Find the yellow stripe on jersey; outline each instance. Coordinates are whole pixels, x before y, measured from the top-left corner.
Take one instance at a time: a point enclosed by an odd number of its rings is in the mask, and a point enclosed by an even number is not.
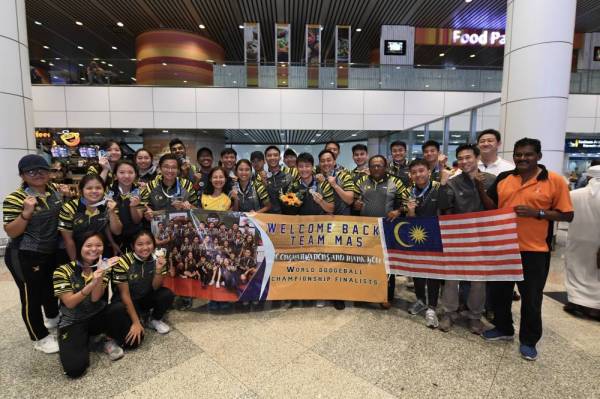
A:
[[[345,169],[344,169],[339,172],[336,176],[341,184],[340,184],[344,191],[354,191],[354,182],[351,173]]]
[[[62,294],[70,292],[75,292],[75,287],[72,286],[71,277],[79,266],[76,261],[72,261],[59,267],[53,272],[53,288],[55,297],[60,297]],[[103,285],[107,287],[109,279],[109,273],[105,273],[103,280]],[[84,277],[84,284],[87,285],[92,281],[92,274],[87,277]],[[76,290],[79,291],[84,287],[80,287]]]
[[[59,217],[58,230],[71,231],[73,230],[73,222],[77,209],[79,205],[79,199],[72,199],[63,204],[59,213]]]
[[[265,186],[262,181],[255,180],[250,183],[253,184],[259,199],[263,205],[263,206],[269,203],[269,195]]]

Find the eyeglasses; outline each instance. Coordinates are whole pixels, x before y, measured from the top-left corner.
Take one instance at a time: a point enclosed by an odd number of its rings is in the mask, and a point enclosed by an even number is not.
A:
[[[24,172],[25,175],[29,177],[42,176],[47,176],[49,172],[47,169],[34,169],[32,170],[31,170]]]
[[[50,169],[50,172],[55,173],[63,172],[62,171],[62,169]]]

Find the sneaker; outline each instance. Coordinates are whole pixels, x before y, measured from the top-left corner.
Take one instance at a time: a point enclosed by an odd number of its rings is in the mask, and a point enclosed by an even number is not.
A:
[[[150,319],[149,323],[149,327],[153,329],[159,333],[160,334],[165,334],[169,332],[170,331],[170,327],[165,323],[162,320]]]
[[[385,310],[391,309],[392,305],[390,302],[386,301],[387,302],[380,303],[380,307]]]
[[[416,315],[426,310],[427,310],[427,305],[426,305],[420,300],[418,300],[412,304],[408,309],[408,313],[412,315]]]
[[[218,280],[215,285],[216,288],[220,288],[220,283]]]
[[[45,337],[39,340],[34,342],[34,349],[41,351],[45,353],[50,354],[59,352],[59,347],[58,342],[56,336],[50,334]]]
[[[480,336],[485,329],[485,326],[481,320],[479,319],[470,319],[469,322],[469,329],[472,333]]]
[[[108,339],[104,342],[103,349],[104,353],[108,354],[109,358],[111,361],[115,361],[123,357],[124,356],[124,352],[122,348],[113,340],[112,339]]]
[[[433,329],[438,328],[439,324],[439,321],[436,313],[434,309],[427,309],[426,313],[425,314],[425,318],[426,326]]]
[[[333,305],[336,310],[341,310],[345,309],[345,301],[339,300],[335,300],[337,301],[333,301]]]
[[[509,341],[514,339],[514,335],[505,334],[498,329],[497,328],[493,328],[484,332],[481,334],[482,338],[488,341],[498,341],[500,340]]]
[[[325,307],[326,302],[322,300],[317,300],[316,302],[316,306],[317,308],[321,308]]]
[[[215,283],[215,281],[213,280],[211,280],[208,285],[214,285]]]
[[[537,360],[538,353],[535,347],[536,346],[528,346],[530,345],[521,344],[519,349],[522,357],[526,360],[533,361]]]
[[[47,329],[56,329],[58,326],[59,321],[60,317],[58,314],[56,317],[52,318],[45,318],[44,320],[44,324]]]
[[[438,327],[441,331],[446,332],[450,331],[451,328],[453,324],[453,320],[449,314],[445,313],[439,322],[439,326]]]

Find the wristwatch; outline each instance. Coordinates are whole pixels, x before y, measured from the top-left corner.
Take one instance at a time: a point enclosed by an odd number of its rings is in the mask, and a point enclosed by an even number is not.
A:
[[[539,209],[541,210],[538,210],[537,219],[542,219],[544,218],[546,214],[544,210],[543,209]]]

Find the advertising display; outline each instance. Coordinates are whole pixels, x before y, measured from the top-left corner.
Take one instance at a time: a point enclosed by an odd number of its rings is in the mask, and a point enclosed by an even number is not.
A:
[[[306,25],[305,30],[305,60],[307,68],[307,79],[309,88],[315,88],[319,87],[319,71],[321,60],[321,25]]]
[[[351,26],[347,26],[337,25],[335,33],[335,59],[337,75],[337,88],[348,88],[348,83],[349,65],[351,61]]]
[[[244,61],[246,65],[247,77],[247,87],[258,87],[258,69],[260,62],[261,49],[260,48],[260,24],[256,23],[244,23]]]
[[[288,87],[288,75],[290,56],[291,32],[291,28],[289,24],[275,24],[275,61],[277,69],[277,87]]]

